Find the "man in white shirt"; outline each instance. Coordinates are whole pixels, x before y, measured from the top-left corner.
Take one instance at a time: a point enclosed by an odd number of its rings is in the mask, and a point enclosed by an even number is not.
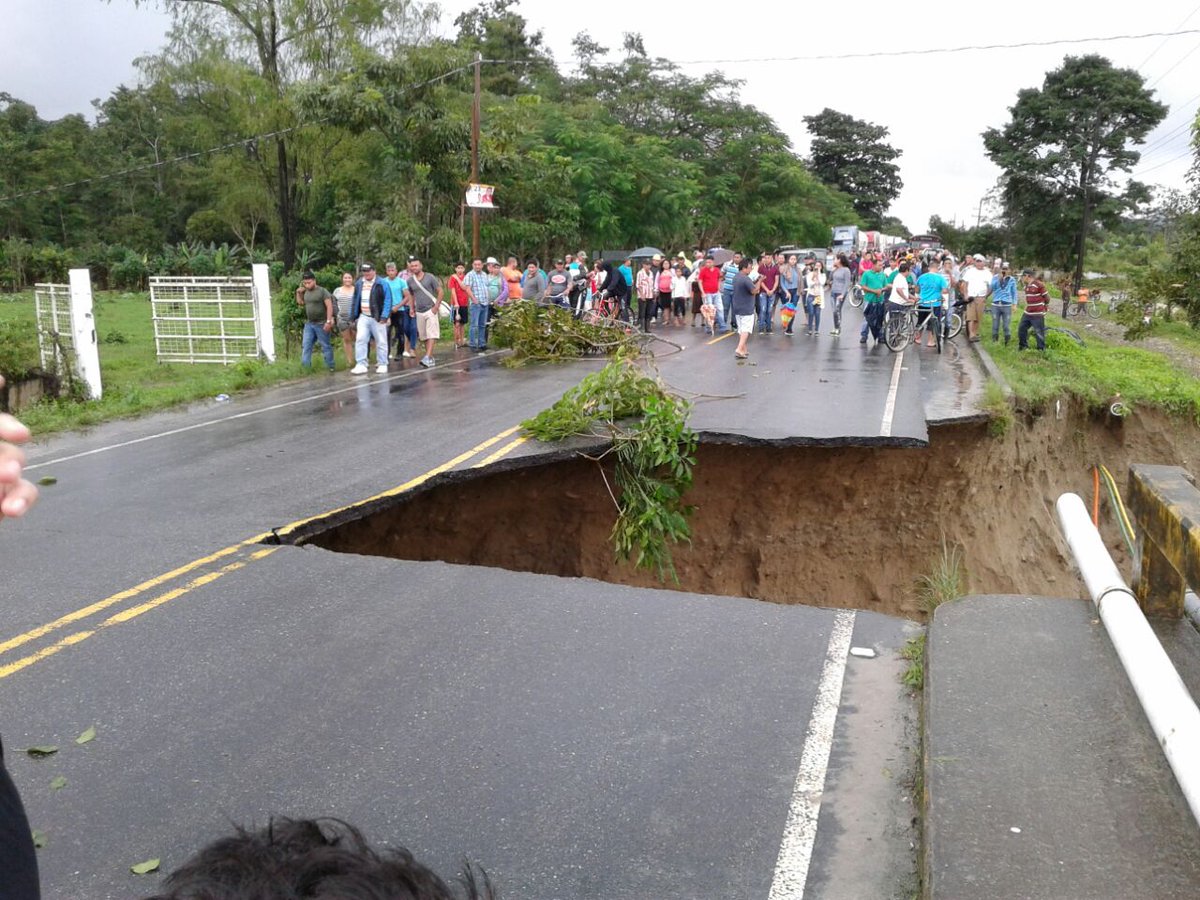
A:
[[[983,307],[991,290],[992,274],[987,264],[987,260],[980,254],[974,254],[972,265],[965,268],[960,275],[964,284],[967,302],[965,316],[969,342],[976,342],[980,340],[979,331]]]

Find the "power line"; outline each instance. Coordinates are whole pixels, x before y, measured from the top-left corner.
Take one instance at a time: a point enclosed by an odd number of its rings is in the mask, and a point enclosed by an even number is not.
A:
[[[1133,172],[1130,177],[1135,177],[1162,168],[1186,157],[1192,155],[1192,151],[1190,148],[1181,154],[1149,168],[1138,170]]]
[[[1168,39],[1166,38],[1136,67],[1140,72],[1144,67],[1166,44]],[[1198,12],[1200,12],[1200,6],[1197,6],[1193,11],[1186,16],[1176,27],[1181,29]]]
[[[805,55],[782,57],[764,57],[682,60],[666,60],[678,65],[759,63],[764,62],[822,61],[950,54],[970,52],[1030,48],[1091,43],[1102,43],[1160,37],[1167,38],[1190,35],[1200,35],[1200,28],[1166,32],[1154,32],[1131,35],[1119,35],[1085,38],[1059,39],[1002,44],[967,45],[956,47],[938,47],[921,49],[887,50],[838,54]]]
[[[1160,82],[1186,60],[1200,49],[1200,43],[1199,43],[1186,53],[1149,85],[1146,87],[1152,88]]]

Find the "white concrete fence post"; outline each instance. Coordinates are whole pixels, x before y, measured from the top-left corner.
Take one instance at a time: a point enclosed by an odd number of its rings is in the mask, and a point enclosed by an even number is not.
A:
[[[89,269],[84,268],[69,270],[69,279],[72,334],[77,373],[87,388],[88,397],[94,401],[102,398],[102,386],[97,335],[94,316],[92,288]]]
[[[268,362],[274,363],[276,359],[272,304],[269,275],[269,268],[267,264],[257,263],[252,265],[252,280],[256,314],[258,322],[261,353]]]

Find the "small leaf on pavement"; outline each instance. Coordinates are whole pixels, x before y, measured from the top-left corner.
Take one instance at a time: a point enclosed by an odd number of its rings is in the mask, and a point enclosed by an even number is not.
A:
[[[132,866],[131,865],[130,870],[133,874],[140,875],[148,874],[157,871],[160,865],[160,859],[154,858]]]
[[[59,790],[65,787],[68,783],[66,778],[60,775],[51,780],[50,784],[51,790]]]
[[[96,731],[95,726],[90,726],[76,739],[76,743],[81,745],[90,742],[96,738]]]
[[[33,843],[36,848],[40,849],[45,847],[47,843],[47,838],[44,832],[42,832],[34,828],[31,833]]]
[[[38,480],[38,484],[42,486],[47,486],[51,485],[56,484],[58,479],[53,476],[44,476]]]
[[[52,755],[58,752],[59,747],[52,745],[46,745],[27,748],[26,753],[30,756],[36,758],[40,758]]]

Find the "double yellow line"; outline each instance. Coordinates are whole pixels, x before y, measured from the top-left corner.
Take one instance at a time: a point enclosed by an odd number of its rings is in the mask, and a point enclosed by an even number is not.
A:
[[[178,579],[232,557],[236,558],[217,568],[210,568],[178,587],[172,588],[149,599],[111,614],[93,627],[75,632],[27,655],[0,665],[0,680],[91,637],[103,629],[128,622],[179,597],[268,556],[281,548],[277,546],[253,548],[272,535],[265,532],[195,560],[9,639],[0,642],[0,656],[55,632],[85,620]],[[519,426],[514,426],[486,440],[440,465],[398,486],[358,502],[290,523],[273,533],[283,537],[314,521],[404,493],[464,463],[515,433]],[[478,468],[491,464],[527,441],[523,435],[506,444],[473,467]]]

